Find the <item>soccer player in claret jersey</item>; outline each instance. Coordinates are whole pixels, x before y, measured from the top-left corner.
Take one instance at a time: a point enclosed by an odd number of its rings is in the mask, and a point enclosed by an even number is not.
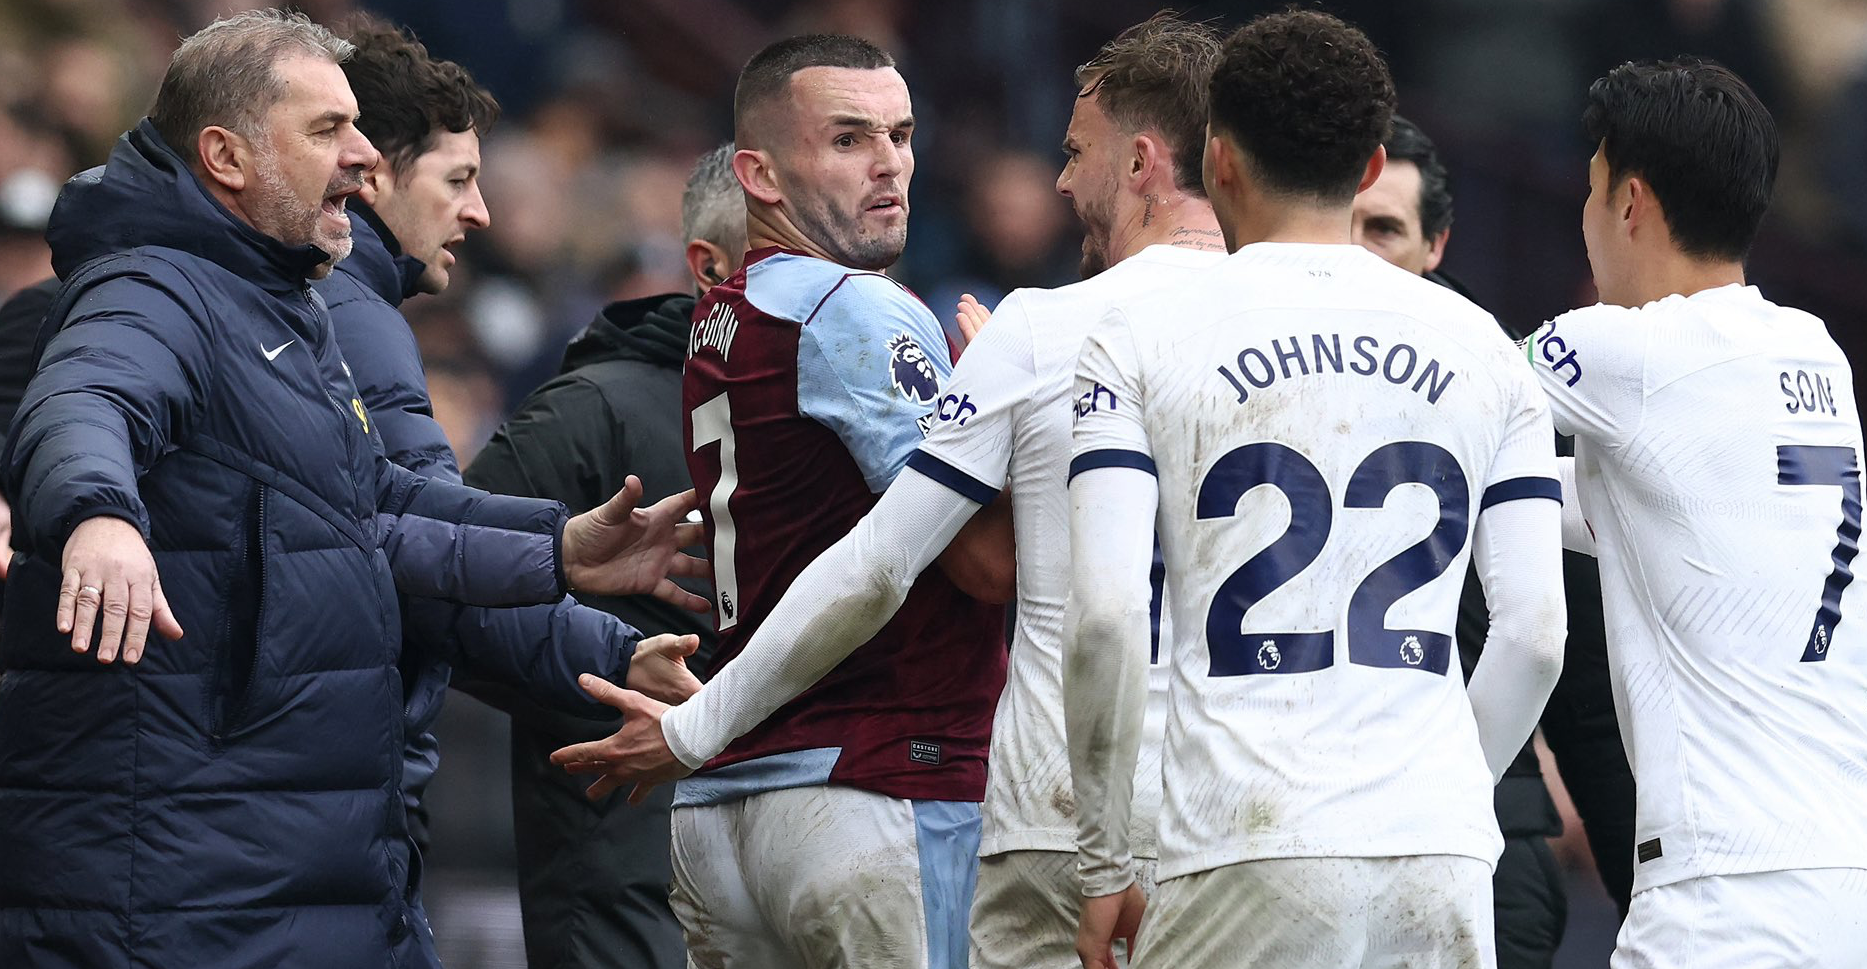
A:
[[[1008,486],[1015,515],[1018,607],[1010,671],[994,724],[977,896],[970,912],[973,969],[1068,969],[1078,964],[1074,946],[1081,893],[1076,868],[1073,794],[1063,734],[1060,653],[1069,543],[1065,480],[1070,444],[1069,402],[1082,335],[1113,300],[1185,281],[1224,256],[1219,230],[1200,181],[1208,82],[1220,43],[1212,29],[1162,15],[1124,32],[1077,72],[1079,91],[1064,145],[1067,161],[1057,184],[1084,222],[1084,271],[1094,278],[1055,290],[1017,290],[1003,301],[992,323],[969,345],[938,403],[934,428],[901,475],[859,525],[800,575],[742,653],[695,700],[669,713],[660,727],[641,717],[616,735],[643,741],[646,749],[604,748],[605,773],[636,781],[673,762],[663,740],[678,740],[693,765],[761,722],[884,626],[921,573],[974,514]],[[1135,848],[1149,883],[1160,791],[1158,756],[1166,702],[1163,672],[1150,699],[1149,735],[1135,782]]]
[[[753,57],[740,76],[735,101],[735,173],[747,196],[749,251],[742,269],[709,291],[696,307],[683,388],[690,470],[704,504],[725,673],[801,570],[860,520],[920,444],[952,362],[942,328],[921,301],[883,274],[905,245],[914,120],[907,88],[885,52],[857,38],[818,35],[781,40]],[[919,575],[899,612],[812,688],[733,743],[677,788],[672,825],[675,907],[696,967],[927,966],[963,965],[992,711],[1006,671],[1002,610],[962,591],[962,585],[1005,602],[1012,580],[1008,511],[970,517],[936,568]],[[669,730],[675,754],[689,753],[683,731]],[[617,782],[605,777],[592,788],[599,795]],[[554,757],[576,763],[581,746]],[[627,705],[626,717],[655,715]]]
[[[1576,437],[1576,456],[1565,470],[1565,543],[1599,556],[1616,700],[1637,784],[1634,897],[1611,964],[1618,969],[1867,966],[1867,638],[1861,627],[1867,604],[1852,576],[1861,528],[1861,427],[1849,363],[1817,317],[1772,303],[1745,281],[1744,260],[1770,199],[1778,158],[1777,134],[1769,113],[1739,77],[1711,62],[1624,64],[1592,85],[1584,122],[1595,144],[1582,227],[1601,303],[1560,316],[1537,333],[1526,349],[1561,430]]]
[[[1110,939],[1139,933],[1138,967],[1491,966],[1490,874],[1502,844],[1491,807],[1491,786],[1529,734],[1560,669],[1562,634],[1558,491],[1547,408],[1532,379],[1505,366],[1515,350],[1490,316],[1466,300],[1351,243],[1351,199],[1379,176],[1395,94],[1386,66],[1361,32],[1321,12],[1291,11],[1255,19],[1228,39],[1213,78],[1203,177],[1232,256],[1171,290],[1117,303],[1084,342],[1075,389],[1071,495],[1072,577],[1064,656],[1064,709],[1079,812],[1085,898],[1078,952],[1087,966],[1111,965]],[[1146,689],[1151,551],[1157,527],[1174,616],[1157,896],[1144,905],[1134,883],[1126,816]],[[1451,632],[1467,557],[1476,556],[1494,612],[1488,640],[1468,695],[1456,671]]]

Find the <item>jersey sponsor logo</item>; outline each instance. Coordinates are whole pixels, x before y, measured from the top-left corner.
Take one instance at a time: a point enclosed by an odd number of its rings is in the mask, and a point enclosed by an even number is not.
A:
[[[1529,339],[1526,345],[1529,358],[1533,363],[1540,357],[1553,374],[1562,374],[1566,368],[1571,371],[1565,386],[1574,386],[1582,377],[1583,370],[1576,356],[1576,352],[1567,348],[1566,341],[1556,334],[1556,321],[1551,321],[1540,331]]]
[[[905,399],[918,404],[933,403],[939,394],[938,376],[925,352],[911,336],[905,333],[899,333],[888,340],[890,379],[894,390]]]
[[[1072,403],[1075,418],[1079,420],[1099,411],[1102,407],[1102,402],[1106,399],[1107,409],[1112,412],[1118,408],[1118,400],[1113,392],[1099,383],[1095,383],[1092,390],[1082,395]]]
[[[1779,384],[1781,391],[1788,399],[1784,409],[1791,414],[1806,413],[1824,413],[1838,416],[1838,407],[1836,403],[1831,379],[1824,375],[1798,370],[1793,377],[1786,371],[1779,373]]]
[[[936,406],[935,415],[941,422],[951,421],[964,428],[968,418],[976,414],[978,409],[970,400],[969,394],[954,395],[950,393],[941,397]]]
[[[738,319],[729,305],[722,302],[714,305],[706,317],[694,325],[690,335],[689,357],[695,356],[703,349],[715,349],[723,360],[727,359],[739,324]]]
[[[1269,351],[1252,345],[1239,350],[1235,359],[1236,372],[1224,365],[1215,368],[1237,395],[1236,404],[1246,404],[1254,390],[1265,390],[1279,380],[1300,376],[1352,373],[1361,376],[1377,376],[1397,386],[1408,386],[1435,406],[1457,373],[1411,345],[1400,342],[1384,348],[1373,335],[1357,335],[1347,344],[1353,355],[1345,354],[1343,335],[1311,333],[1307,338],[1292,335],[1287,339],[1272,339]]]
[[[942,749],[940,743],[918,740],[910,740],[908,754],[910,761],[932,765],[938,765],[942,763]]]

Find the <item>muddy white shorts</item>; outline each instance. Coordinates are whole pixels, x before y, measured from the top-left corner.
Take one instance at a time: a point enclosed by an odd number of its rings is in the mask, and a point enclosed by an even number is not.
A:
[[[722,804],[675,808],[672,819],[673,883],[670,902],[683,927],[691,966],[703,969],[965,969],[966,923],[976,878],[980,831],[978,803],[904,800],[848,787],[812,786],[762,793]]]
[[[1137,969],[1228,969],[1232,967],[1275,967],[1285,969],[1493,969],[1495,962],[1490,865],[1476,859],[1449,854],[1382,858],[1303,858],[1258,860],[1203,871],[1161,882],[1143,918],[1138,937]]]
[[[1082,896],[1075,852],[1026,850],[1001,853],[981,859],[976,893],[971,914],[971,969],[1078,969],[1080,964],[1074,948]],[[1156,860],[1136,858],[1136,874],[1144,892],[1152,897]]]

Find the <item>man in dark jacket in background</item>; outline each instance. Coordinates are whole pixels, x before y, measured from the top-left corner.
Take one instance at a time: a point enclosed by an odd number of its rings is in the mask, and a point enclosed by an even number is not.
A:
[[[1584,826],[1601,878],[1623,913],[1628,905],[1632,879],[1633,786],[1611,699],[1598,569],[1590,556],[1564,552],[1564,575],[1569,621],[1563,672],[1540,723]],[[1562,833],[1561,819],[1545,785],[1533,744],[1526,744],[1495,789],[1494,805],[1506,846],[1494,876],[1498,969],[1545,969],[1552,964],[1566,922],[1567,900],[1563,878],[1545,838]],[[1354,199],[1354,240],[1393,264],[1469,295],[1455,280],[1438,272],[1449,238],[1453,207],[1447,174],[1431,139],[1415,124],[1397,115],[1385,146],[1389,163],[1375,183]],[[1468,678],[1486,637],[1490,617],[1476,567],[1467,570],[1455,634]],[[1524,336],[1504,327],[1513,340]]]
[[[4,435],[10,427],[21,398],[34,370],[33,352],[42,321],[58,290],[58,281],[54,278],[20,290],[0,304],[0,435]],[[12,512],[4,499],[0,497],[0,601],[3,601],[3,581],[12,556],[11,538]]]
[[[620,797],[591,802],[582,795],[585,782],[548,763],[549,754],[558,747],[609,735],[615,724],[563,716],[518,698],[476,691],[512,716],[513,801],[526,951],[532,969],[611,966],[680,969],[687,964],[680,926],[669,907],[671,784],[658,789],[642,805],[626,805]],[[681,369],[691,328],[692,294],[671,294],[610,304],[569,347],[561,374],[535,391],[476,458],[466,475],[469,483],[493,492],[554,498],[574,509],[593,506],[626,469],[639,473],[650,497],[689,489],[680,414]],[[728,142],[703,157],[688,180],[682,206],[687,262],[701,292],[737,271],[747,239],[744,195],[731,169],[733,146]],[[642,596],[588,600],[647,632],[696,633],[705,644],[695,663],[703,669],[716,639],[711,622]]]
[[[0,647],[0,958],[5,967],[402,967],[434,964],[411,924],[408,845],[399,791],[403,747],[397,591],[492,605],[553,602],[572,587],[615,593],[670,589],[665,572],[705,569],[674,552],[692,496],[635,511],[635,485],[594,514],[568,519],[559,503],[503,497],[413,475],[382,458],[379,435],[344,368],[322,300],[307,285],[351,250],[345,204],[377,154],[354,124],[358,109],[339,66],[350,46],[301,16],[267,9],[217,22],[182,43],[165,75],[151,116],[121,138],[105,167],[77,176],[62,194],[47,234],[64,288],[46,320],[51,336],[0,461],[18,527]],[[151,628],[169,640],[143,653]]]
[[[480,137],[498,117],[498,104],[459,64],[431,58],[424,46],[393,26],[371,18],[358,18],[344,33],[357,50],[342,66],[362,114],[357,125],[382,154],[351,206],[353,253],[314,286],[328,304],[338,342],[391,461],[425,477],[460,482],[457,460],[432,412],[416,339],[398,308],[407,296],[445,291],[454,261],[452,246],[491,221],[478,184]],[[680,644],[664,636],[636,647],[641,634],[613,616],[566,599],[552,606],[507,610],[474,609],[419,598],[406,603],[401,666],[407,718],[403,790],[415,844],[426,853],[426,816],[420,800],[438,765],[439,751],[433,734],[453,665],[469,676],[506,684],[552,710],[603,720],[615,711],[591,700],[575,683],[585,671],[620,683],[639,683],[673,704],[700,686],[681,662]]]

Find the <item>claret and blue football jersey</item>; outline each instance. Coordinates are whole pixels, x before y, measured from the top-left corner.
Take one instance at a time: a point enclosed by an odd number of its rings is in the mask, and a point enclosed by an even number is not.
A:
[[[714,575],[722,661],[731,662],[801,570],[856,525],[922,442],[953,358],[943,330],[920,299],[882,273],[857,271],[798,252],[769,248],[752,251],[741,271],[708,292],[696,307],[683,390],[689,466],[702,503]],[[844,784],[899,798],[978,801],[983,797],[991,722],[1006,667],[1002,608],[971,599],[935,567],[924,572],[891,622],[808,691],[786,705],[679,786],[677,804],[716,803],[763,791],[823,783]]]

